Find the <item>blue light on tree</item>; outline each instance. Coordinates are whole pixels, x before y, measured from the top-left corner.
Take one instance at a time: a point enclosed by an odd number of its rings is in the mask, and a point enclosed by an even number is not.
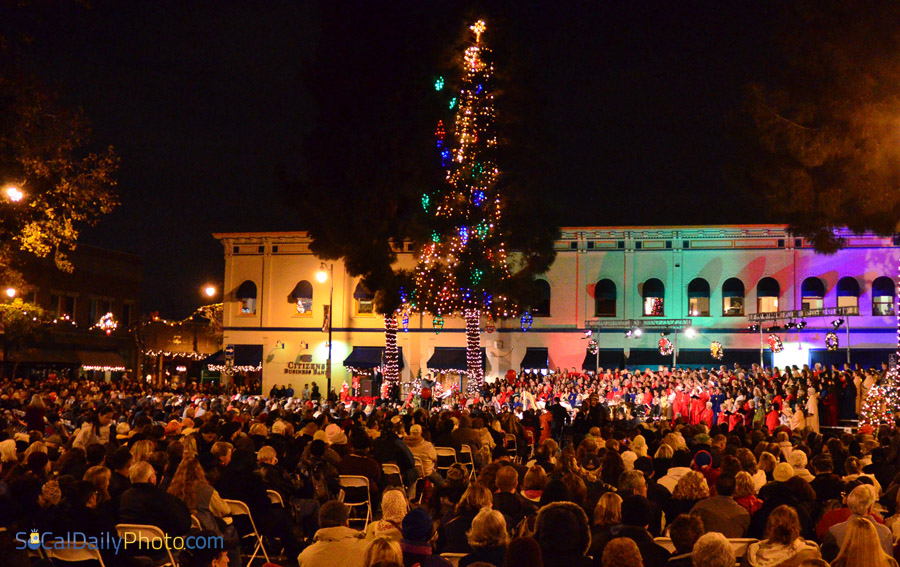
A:
[[[521,317],[520,322],[522,331],[528,331],[531,327],[533,323],[533,316],[527,310]]]
[[[467,244],[469,236],[468,229],[467,227],[463,226],[459,228],[459,235],[461,239],[463,245]]]

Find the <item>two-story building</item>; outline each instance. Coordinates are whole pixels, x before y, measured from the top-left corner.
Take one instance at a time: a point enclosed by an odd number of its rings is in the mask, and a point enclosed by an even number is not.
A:
[[[556,245],[557,259],[538,283],[544,301],[529,310],[532,320],[484,321],[482,336],[487,376],[500,376],[509,369],[574,368],[590,370],[614,366],[711,365],[760,362],[777,365],[851,362],[869,365],[885,361],[897,349],[896,286],[900,249],[891,237],[846,234],[846,247],[834,255],[817,254],[805,240],[789,234],[783,226],[731,225],[698,227],[566,227]],[[328,351],[326,325],[328,305],[333,305],[331,360],[336,388],[354,372],[379,366],[384,344],[384,322],[373,310],[372,294],[336,262],[322,262],[309,251],[309,238],[302,232],[215,234],[225,248],[224,344],[237,347],[248,364],[261,364],[264,392],[276,384],[292,384],[296,390],[315,379],[323,390]],[[464,369],[465,328],[462,318],[445,317],[441,326],[430,316],[414,314],[398,324],[403,381],[410,381],[419,372]],[[825,316],[766,321],[754,328],[753,314],[836,307],[855,308],[859,315]],[[398,245],[398,267],[412,268],[417,260],[410,244]],[[676,346],[672,356],[659,354],[661,333]],[[768,344],[770,334],[778,337],[784,348],[775,354]],[[840,348],[829,351],[824,339],[834,331]],[[714,341],[724,348],[721,360],[711,356]],[[595,355],[587,349],[591,338],[598,342]]]

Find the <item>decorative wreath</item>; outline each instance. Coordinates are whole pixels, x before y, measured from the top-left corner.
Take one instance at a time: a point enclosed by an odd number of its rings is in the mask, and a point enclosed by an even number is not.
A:
[[[724,349],[722,344],[717,341],[713,341],[710,346],[710,353],[713,358],[717,360],[722,360],[724,356]]]
[[[107,335],[110,335],[113,330],[116,330],[117,324],[112,313],[109,312],[102,316],[96,325],[98,328],[106,332]]]
[[[674,345],[665,335],[661,335],[658,345],[659,351],[661,355],[665,356],[672,355],[674,351]]]
[[[768,342],[769,346],[773,353],[778,353],[782,352],[784,348],[783,344],[781,340],[778,336],[774,334],[769,334],[767,343]]]
[[[590,355],[595,355],[598,353],[599,347],[598,341],[596,339],[592,339],[588,342],[588,346],[587,349]]]
[[[838,350],[839,346],[839,340],[838,335],[834,332],[828,332],[825,337],[825,344],[828,351],[834,351]]]

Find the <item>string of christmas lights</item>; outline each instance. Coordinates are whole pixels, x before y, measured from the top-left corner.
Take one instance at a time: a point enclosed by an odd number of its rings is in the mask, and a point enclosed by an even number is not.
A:
[[[415,272],[416,290],[413,303],[415,309],[433,314],[435,332],[441,332],[444,315],[462,314],[466,321],[468,377],[470,391],[478,391],[484,382],[480,346],[480,322],[482,315],[507,318],[516,314],[517,309],[501,291],[503,282],[509,278],[506,247],[501,233],[501,198],[497,184],[499,173],[496,157],[498,140],[495,125],[493,66],[490,61],[490,50],[481,42],[487,26],[484,21],[477,21],[470,28],[474,36],[474,43],[465,49],[462,60],[463,76],[460,87],[449,106],[454,112],[453,123],[439,121],[435,131],[436,145],[446,172],[441,188],[422,195],[422,206],[433,225],[431,242],[422,248]],[[436,91],[443,91],[444,81],[435,83]]]
[[[385,324],[385,343],[384,360],[383,377],[384,381],[383,386],[389,388],[400,382],[399,357],[399,350],[397,344],[397,332],[398,328],[397,323],[396,316],[393,314],[384,318]]]

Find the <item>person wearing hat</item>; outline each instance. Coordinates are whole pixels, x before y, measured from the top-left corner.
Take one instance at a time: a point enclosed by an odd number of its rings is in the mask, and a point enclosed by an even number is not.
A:
[[[320,508],[318,516],[320,528],[315,534],[313,544],[309,546],[300,553],[297,559],[299,567],[332,567],[338,565],[342,567],[363,567],[368,542],[364,538],[364,534],[349,527],[349,507],[339,501],[333,500],[326,503]]]
[[[750,513],[733,499],[736,484],[735,477],[728,474],[721,474],[716,481],[716,495],[700,501],[691,509],[690,513],[697,515],[702,519],[705,527],[709,531],[714,531],[722,533],[730,538],[738,538],[745,537],[750,525]]]
[[[400,544],[403,555],[404,565],[408,566],[417,565],[421,567],[451,567],[451,563],[446,559],[434,554],[432,543],[434,532],[434,525],[428,512],[421,508],[414,508],[407,513],[402,522],[402,537]]]
[[[324,431],[327,441],[331,448],[343,458],[347,456],[350,450],[348,446],[348,440],[346,435],[339,425],[332,423],[325,427]]]

